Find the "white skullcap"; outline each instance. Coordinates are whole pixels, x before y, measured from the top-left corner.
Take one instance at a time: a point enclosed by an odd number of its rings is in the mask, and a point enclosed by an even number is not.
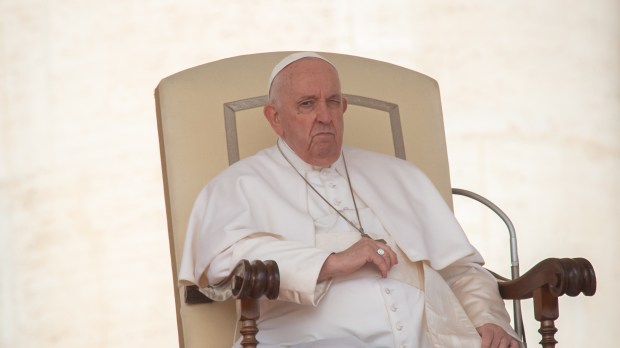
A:
[[[306,58],[317,58],[322,60],[328,63],[333,66],[333,64],[326,59],[320,55],[314,52],[297,52],[287,56],[278,63],[273,69],[268,82],[268,97],[270,94],[271,88],[273,81],[278,74],[285,68],[289,65],[299,60]]]

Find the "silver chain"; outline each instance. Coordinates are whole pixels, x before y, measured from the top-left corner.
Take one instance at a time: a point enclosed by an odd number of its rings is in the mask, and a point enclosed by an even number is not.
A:
[[[284,153],[281,148],[278,140],[276,144],[279,151],[283,157],[288,163],[310,188],[326,203],[348,223],[360,233],[364,237],[372,238],[364,232],[359,214],[359,213],[352,187],[345,158],[344,153],[342,153],[343,161],[350,191],[359,225],[359,227],[342,214],[342,212],[335,207],[309,182],[293,164],[287,157]]]

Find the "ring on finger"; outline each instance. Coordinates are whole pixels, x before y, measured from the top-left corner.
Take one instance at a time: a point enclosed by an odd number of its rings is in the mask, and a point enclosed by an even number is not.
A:
[[[385,254],[385,250],[382,248],[378,248],[376,251],[378,255],[383,256]]]

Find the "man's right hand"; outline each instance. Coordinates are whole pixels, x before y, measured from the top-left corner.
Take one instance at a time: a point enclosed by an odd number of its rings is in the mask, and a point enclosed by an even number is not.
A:
[[[365,237],[360,240],[345,250],[338,253],[331,254],[324,263],[319,275],[318,282],[324,281],[329,278],[333,278],[350,274],[360,269],[368,263],[373,263],[377,268],[383,277],[386,278],[389,271],[398,262],[396,254],[388,245],[370,238]],[[378,250],[383,249],[384,255],[379,255]]]

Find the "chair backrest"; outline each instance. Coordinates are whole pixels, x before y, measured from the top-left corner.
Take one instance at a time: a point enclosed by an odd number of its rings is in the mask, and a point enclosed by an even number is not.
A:
[[[266,102],[267,82],[271,70],[289,51],[240,56],[201,65],[164,78],[156,88],[155,92],[172,264],[174,277],[179,337],[182,348],[230,346],[233,340],[236,317],[234,303],[230,302],[195,305],[186,305],[183,300],[183,289],[177,286],[177,272],[181,257],[188,218],[197,193],[213,177],[233,162],[274,144],[277,138],[262,115],[262,105]],[[452,202],[445,137],[438,84],[432,78],[408,69],[387,63],[348,55],[320,53],[338,67],[343,93],[348,97],[349,107],[345,115],[345,144],[394,155],[416,163],[431,179],[451,207]]]

